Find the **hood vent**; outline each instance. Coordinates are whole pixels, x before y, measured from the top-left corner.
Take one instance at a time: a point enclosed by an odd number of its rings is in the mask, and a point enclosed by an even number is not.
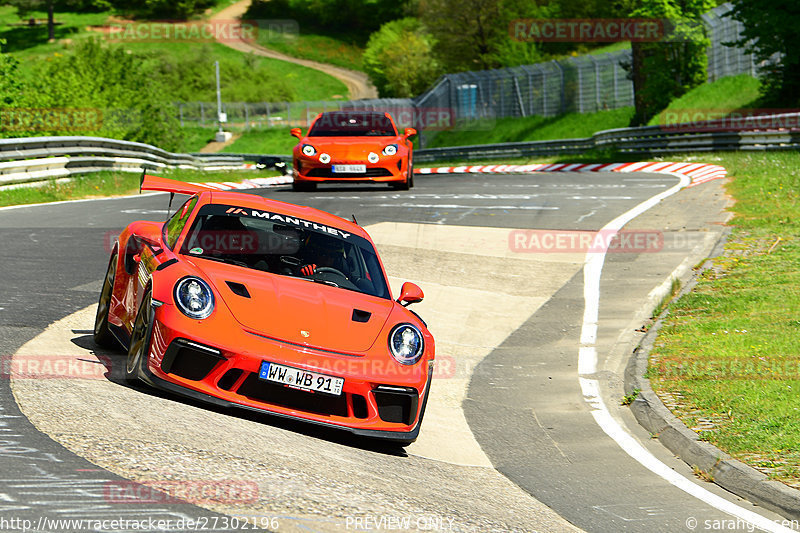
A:
[[[226,281],[227,285],[233,293],[239,296],[246,298],[251,298],[250,294],[245,285],[235,282],[230,281]]]
[[[357,309],[354,309],[352,315],[352,321],[362,323],[368,322],[371,317],[371,312],[361,310]]]

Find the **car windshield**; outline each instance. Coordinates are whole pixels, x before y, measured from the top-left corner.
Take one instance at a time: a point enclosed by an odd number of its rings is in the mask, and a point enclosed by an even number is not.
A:
[[[375,250],[368,240],[340,229],[281,214],[210,203],[200,209],[182,245],[180,253],[188,255],[236,265],[273,274],[294,277],[384,298],[391,297]]]
[[[315,121],[307,136],[312,137],[370,136],[396,136],[397,133],[391,121],[385,114],[379,113],[325,113]]]

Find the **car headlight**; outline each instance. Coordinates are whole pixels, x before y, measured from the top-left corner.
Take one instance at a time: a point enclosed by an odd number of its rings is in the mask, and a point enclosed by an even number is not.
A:
[[[206,282],[199,278],[191,276],[187,276],[178,281],[174,290],[174,298],[178,307],[186,316],[196,319],[205,319],[214,311],[215,301],[212,290]]]
[[[398,146],[396,144],[392,144],[387,146],[383,149],[382,154],[388,156],[392,156],[396,155],[398,150]]]
[[[424,351],[424,342],[421,332],[414,326],[410,324],[399,324],[393,328],[389,335],[388,343],[391,354],[399,363],[406,365],[412,365],[419,361]]]
[[[306,144],[302,146],[302,153],[305,155],[310,157],[315,155],[316,154],[316,150],[313,146]]]
[[[379,161],[379,157],[377,153],[371,152],[370,151],[367,158],[368,162],[373,163],[373,164],[378,162]]]
[[[326,153],[322,153],[319,157],[319,161],[324,164],[328,164],[331,160],[331,156],[330,155]]]

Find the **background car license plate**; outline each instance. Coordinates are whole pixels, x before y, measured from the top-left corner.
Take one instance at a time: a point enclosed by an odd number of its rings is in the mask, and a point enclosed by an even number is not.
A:
[[[287,385],[305,390],[320,392],[336,395],[341,395],[344,379],[276,364],[266,361],[262,361],[259,373],[259,378],[265,380]]]
[[[366,173],[366,165],[348,164],[344,165],[333,165],[332,169],[333,173]]]

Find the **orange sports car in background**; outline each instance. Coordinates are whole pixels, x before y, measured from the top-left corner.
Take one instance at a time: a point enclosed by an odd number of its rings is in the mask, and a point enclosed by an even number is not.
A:
[[[143,175],[142,190],[158,190],[192,195],[165,223],[138,221],[124,229],[113,247],[99,301],[94,330],[95,342],[106,347],[120,344],[127,348],[125,378],[220,406],[242,407],[347,430],[355,434],[409,444],[418,436],[431,382],[435,342],[422,320],[405,306],[422,300],[423,293],[415,284],[404,283],[398,300],[393,299],[381,261],[367,232],[357,224],[318,210],[235,192],[222,192],[209,187]]]
[[[312,123],[305,138],[300,128],[293,128],[290,133],[300,140],[293,150],[294,189],[300,191],[314,190],[317,184],[323,182],[366,182],[387,183],[394,188],[406,190],[413,186],[412,142],[408,139],[418,133],[412,128],[407,128],[402,135],[398,134],[394,121],[388,113],[368,111],[334,111],[319,114]]]

